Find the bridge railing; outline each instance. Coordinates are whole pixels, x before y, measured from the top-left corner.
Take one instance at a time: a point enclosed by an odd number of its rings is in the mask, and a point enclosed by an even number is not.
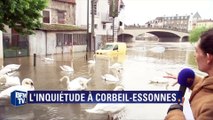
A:
[[[174,27],[166,26],[161,26],[163,27],[159,26],[148,26],[150,27],[146,26],[144,26],[136,25],[138,26],[134,25],[127,25],[129,26],[125,26],[124,29],[158,29],[167,30],[171,30],[180,32],[189,33],[188,30],[184,29],[179,29]]]

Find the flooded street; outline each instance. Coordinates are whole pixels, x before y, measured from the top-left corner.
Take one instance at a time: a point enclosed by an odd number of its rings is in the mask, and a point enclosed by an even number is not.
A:
[[[127,49],[127,56],[120,56],[112,58],[104,58],[96,57],[96,64],[89,64],[86,59],[86,53],[78,53],[48,56],[54,58],[54,61],[43,61],[44,56],[37,56],[35,68],[33,65],[33,57],[6,58],[4,61],[4,65],[15,63],[16,64],[22,64],[16,75],[22,80],[25,78],[31,78],[34,82],[35,90],[65,90],[67,89],[65,81],[60,82],[59,79],[66,75],[73,79],[80,76],[93,79],[88,84],[88,90],[113,90],[116,85],[123,85],[126,90],[157,90],[178,89],[179,85],[174,88],[168,85],[175,82],[174,80],[169,80],[166,82],[160,83],[154,82],[164,80],[163,75],[167,72],[176,73],[185,67],[196,67],[193,56],[193,46],[188,43],[151,43],[137,42]],[[85,109],[92,108],[96,104],[27,104],[21,107],[15,107],[6,102],[0,105],[0,120],[13,120],[15,119],[28,120],[94,120],[107,119],[107,115],[102,115],[90,114],[85,111]],[[127,104],[122,112],[117,119],[124,120],[134,119],[141,120],[163,120],[170,104]],[[118,76],[121,82],[114,84],[105,82],[101,77],[103,75],[107,73],[112,73],[109,67],[114,63],[121,63],[123,67]],[[74,69],[74,73],[69,74],[64,72],[60,69],[59,65],[71,65]],[[165,51],[152,51],[152,48],[165,48]],[[87,55],[88,60],[93,58],[92,53]],[[0,86],[0,90],[2,90],[3,86]]]

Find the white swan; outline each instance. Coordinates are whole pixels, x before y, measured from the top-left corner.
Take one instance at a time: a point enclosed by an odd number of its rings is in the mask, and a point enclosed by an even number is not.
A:
[[[114,63],[114,64],[109,67],[112,68],[118,68],[122,67],[122,64],[118,63]]]
[[[88,73],[91,74],[94,72],[95,72],[95,64],[89,64],[88,67]]]
[[[20,82],[20,81],[19,77],[15,76],[2,75],[1,77],[0,75],[0,79],[5,78],[5,83],[0,83],[1,84],[7,87],[18,85],[22,84]]]
[[[26,78],[22,81],[22,85],[18,85],[10,87],[0,92],[0,99],[2,99],[6,98],[6,99],[10,97],[11,93],[12,92],[16,90],[23,91],[28,92],[26,91],[33,90],[34,90],[34,87],[33,82],[30,78]]]
[[[18,73],[16,72],[18,71],[11,71],[5,74],[6,75],[11,76]]]
[[[54,59],[53,58],[45,57],[44,60],[47,61],[54,61]]]
[[[101,103],[96,104],[93,108],[89,109],[85,109],[86,112],[96,114],[108,114],[108,117],[112,118],[114,115],[120,112],[125,108],[125,104],[120,104],[122,103],[117,104],[113,103],[105,103],[107,104]],[[114,91],[117,91],[124,90],[123,87],[124,86],[116,86],[114,89]]]
[[[66,80],[67,84],[67,89],[70,90],[83,90],[87,89],[87,84],[91,79],[92,78],[87,79],[82,77],[78,77],[71,81],[70,82],[70,78],[67,76],[63,76],[60,80],[61,83],[65,78],[67,81]]]
[[[149,50],[154,53],[163,53],[165,51],[165,47],[160,46],[156,46],[150,49]]]
[[[112,71],[114,75],[110,74],[106,74],[102,76],[101,76],[103,80],[111,82],[116,82],[120,81],[118,76],[118,72],[120,71]]]
[[[123,67],[122,64],[118,63],[115,63],[108,68],[113,69],[114,69],[118,71],[119,73],[122,69],[123,71]]]
[[[96,104],[96,106],[90,109],[86,109],[85,111],[89,113],[99,114],[103,114],[107,113],[110,114],[114,114],[119,112],[123,109],[125,108],[125,104],[120,104],[122,103],[117,104],[113,103],[114,104],[109,103],[105,104],[103,103],[99,103],[101,104]]]
[[[95,56],[96,55],[93,55],[93,59],[88,61],[89,64],[95,64],[96,63]]]
[[[112,90],[115,91],[123,91],[124,89],[124,87],[120,85],[118,86],[117,86]]]
[[[0,75],[3,75],[8,73],[12,71],[10,68],[5,68],[5,67],[0,70]]]
[[[68,72],[73,72],[75,70],[70,66],[66,65],[62,65],[61,67],[60,65],[61,70]]]
[[[7,65],[3,68],[8,68],[12,70],[10,71],[14,71],[19,69],[21,65],[19,64],[9,64]]]
[[[170,81],[172,81],[167,78],[159,77],[155,77],[151,79],[150,78],[150,83],[155,83],[162,84],[166,84]]]
[[[102,76],[102,79],[106,81],[114,82],[118,82],[119,80],[119,78],[118,77],[111,74],[106,74]]]
[[[41,59],[43,61],[47,63],[53,63],[54,61],[53,55],[50,56],[52,57],[45,57]]]

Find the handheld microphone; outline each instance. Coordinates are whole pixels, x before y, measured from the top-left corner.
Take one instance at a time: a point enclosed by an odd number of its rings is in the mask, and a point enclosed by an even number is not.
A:
[[[184,97],[185,92],[187,87],[191,87],[193,83],[195,78],[195,74],[194,71],[188,68],[185,68],[181,70],[178,75],[178,82],[180,85],[179,91],[180,91],[182,92],[181,97]],[[175,104],[171,105],[167,112],[168,114],[171,110],[178,109],[182,111],[183,111],[183,105],[179,104],[182,102],[180,101],[182,100],[178,99],[178,104]]]
[[[185,94],[185,92],[187,87],[191,87],[193,83],[195,78],[195,74],[193,70],[188,68],[185,68],[181,70],[178,75],[178,82],[180,85],[179,91],[183,92],[182,93],[182,98]]]

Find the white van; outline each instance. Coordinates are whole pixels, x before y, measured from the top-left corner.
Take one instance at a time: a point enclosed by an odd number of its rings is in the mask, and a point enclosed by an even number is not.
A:
[[[96,55],[109,55],[107,56],[111,55],[109,56],[120,55],[125,55],[126,53],[126,48],[127,50],[126,45],[126,43],[122,42],[113,42],[111,43],[107,43],[100,49],[96,51]]]

